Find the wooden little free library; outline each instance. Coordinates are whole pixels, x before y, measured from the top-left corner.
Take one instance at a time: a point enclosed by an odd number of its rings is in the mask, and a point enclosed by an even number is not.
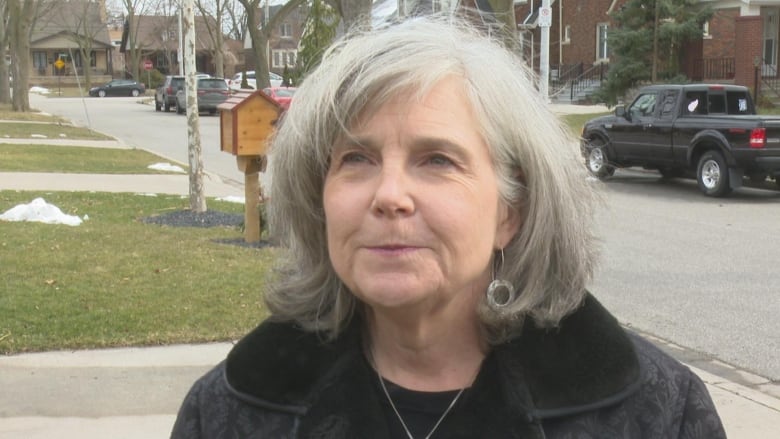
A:
[[[262,194],[259,179],[259,173],[265,170],[267,153],[269,140],[283,111],[275,101],[260,90],[250,92],[238,92],[218,106],[220,113],[220,138],[221,150],[236,155],[238,168],[244,173],[245,207],[244,238],[247,243],[259,242],[262,228],[260,222],[259,205]]]

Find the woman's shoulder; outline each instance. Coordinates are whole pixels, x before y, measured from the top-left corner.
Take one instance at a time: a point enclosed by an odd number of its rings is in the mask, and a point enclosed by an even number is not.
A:
[[[634,344],[640,366],[640,374],[641,385],[632,404],[637,412],[650,419],[663,420],[656,423],[656,428],[663,426],[670,431],[680,431],[679,437],[701,437],[700,432],[708,432],[706,437],[717,438],[725,438],[722,424],[714,404],[704,383],[688,366],[679,361],[644,337],[631,331],[627,331]]]

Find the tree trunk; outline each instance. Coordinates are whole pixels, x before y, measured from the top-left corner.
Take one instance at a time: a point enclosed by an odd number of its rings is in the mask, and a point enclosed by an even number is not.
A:
[[[14,111],[30,111],[28,91],[30,58],[30,36],[36,8],[34,0],[9,0],[9,21],[11,56],[14,77],[13,86],[12,107]]]
[[[184,45],[184,57],[186,77],[186,94],[188,134],[189,182],[190,208],[193,212],[202,213],[207,210],[203,180],[203,166],[200,135],[199,130],[199,119],[196,83],[196,46],[195,23],[194,0],[185,0],[183,7],[183,26],[185,34]]]
[[[10,84],[9,77],[10,70],[8,65],[4,62],[7,53],[5,44],[0,40],[0,104],[11,104]]]
[[[216,35],[215,68],[216,77],[224,78],[224,40],[222,32],[219,30],[217,30]]]
[[[7,23],[8,6],[6,2],[0,2],[0,11],[4,15],[0,17],[0,104],[10,104],[11,100],[9,74],[10,74],[10,67],[5,61],[7,53],[8,55],[7,49],[9,38]]]
[[[371,22],[371,18],[372,0],[338,0],[338,10],[343,20],[345,30],[348,31],[353,28],[366,28],[370,26]]]

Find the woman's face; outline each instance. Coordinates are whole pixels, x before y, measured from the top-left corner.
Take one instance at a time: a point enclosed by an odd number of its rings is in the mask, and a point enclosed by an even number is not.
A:
[[[517,217],[499,199],[496,176],[487,146],[478,132],[478,126],[460,80],[452,78],[441,81],[421,102],[402,95],[384,105],[372,116],[359,121],[353,128],[354,139],[343,138],[334,145],[324,187],[324,203],[330,259],[338,275],[356,296],[373,308],[440,307],[454,300],[472,300],[484,293],[490,278],[490,262],[493,249],[503,248],[518,230]]]

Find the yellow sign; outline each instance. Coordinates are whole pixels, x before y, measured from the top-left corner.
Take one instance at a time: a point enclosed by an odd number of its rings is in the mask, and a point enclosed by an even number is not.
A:
[[[54,63],[54,65],[57,69],[61,69],[65,66],[65,62],[61,59],[57,59]]]

